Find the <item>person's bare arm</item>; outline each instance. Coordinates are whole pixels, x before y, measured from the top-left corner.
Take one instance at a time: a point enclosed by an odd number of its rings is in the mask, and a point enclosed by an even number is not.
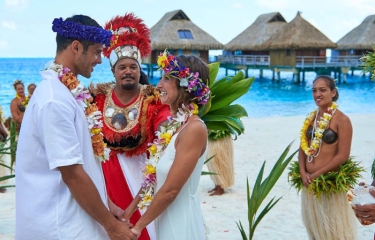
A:
[[[17,100],[19,99],[13,99],[11,102],[10,108],[12,117],[14,121],[18,123],[19,124],[23,123],[22,122],[22,118],[23,118],[19,112],[18,109],[19,105],[17,104]]]
[[[334,169],[343,164],[349,159],[350,155],[351,146],[352,138],[353,131],[351,122],[349,118],[347,116],[343,115],[342,119],[340,119],[340,122],[338,126],[338,151],[336,155],[323,167],[312,174],[311,173],[311,178],[314,179],[318,177],[322,174],[324,174]]]
[[[5,129],[2,123],[0,123],[0,133],[4,138],[5,140],[8,136],[8,134]]]
[[[176,140],[176,155],[166,180],[164,184],[155,196],[149,208],[136,224],[132,231],[139,235],[143,228],[144,228],[161,214],[175,199],[184,185],[186,183],[194,169],[206,146],[207,142],[207,130],[204,124],[199,121],[191,121],[187,127],[180,133]]]
[[[61,174],[62,178],[64,182],[68,187],[74,198],[84,211],[88,213],[91,217],[101,224],[105,229],[110,239],[117,240],[129,239],[134,240],[136,239],[135,235],[132,233],[126,225],[116,220],[108,210],[103,203],[101,199],[97,189],[91,179],[84,170],[81,164],[75,164],[73,165],[60,167],[58,168]]]
[[[298,162],[299,160],[299,166],[301,178],[305,187],[308,188],[311,181],[310,177],[306,172],[306,155],[303,151],[301,147],[299,149]]]
[[[123,217],[125,218],[125,222],[128,223],[130,223],[130,219],[132,215],[138,208],[138,204],[141,200],[141,197],[139,196],[142,192],[142,188],[140,188],[140,189],[130,205],[127,208],[124,212]]]

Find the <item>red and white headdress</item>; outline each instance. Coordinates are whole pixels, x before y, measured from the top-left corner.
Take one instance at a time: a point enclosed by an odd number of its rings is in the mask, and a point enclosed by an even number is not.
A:
[[[131,58],[136,60],[141,65],[141,59],[147,57],[151,52],[151,48],[150,31],[146,25],[144,24],[142,19],[135,17],[133,13],[129,13],[124,16],[117,16],[105,24],[105,29],[111,31],[113,35],[112,35],[111,39],[110,46],[103,49],[103,55],[110,60],[111,68],[121,59],[126,58]]]

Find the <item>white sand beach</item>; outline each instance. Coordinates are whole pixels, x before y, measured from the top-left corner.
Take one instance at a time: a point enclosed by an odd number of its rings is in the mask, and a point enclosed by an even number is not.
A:
[[[267,160],[265,171],[265,177],[284,149],[291,141],[295,140],[291,153],[298,148],[299,140],[299,132],[305,116],[296,117],[252,118],[244,119],[246,134],[239,137],[235,144],[235,185],[226,191],[226,195],[210,197],[207,192],[214,187],[209,176],[203,176],[200,182],[199,195],[205,220],[210,230],[210,239],[226,239],[231,240],[242,239],[235,221],[241,220],[243,226],[247,230],[246,177],[248,177],[250,186],[252,186],[264,160]],[[287,181],[287,169],[283,174],[265,202],[269,201],[273,196],[282,198],[259,225],[255,235],[255,239],[308,239],[302,221],[300,199],[295,190],[291,188]],[[370,167],[374,158],[375,148],[375,127],[374,122],[375,114],[369,115],[349,115],[353,124],[354,134],[351,155],[356,157],[368,171],[363,174],[363,180],[370,183],[371,179]],[[8,189],[5,194],[0,194],[0,240],[14,239],[15,217],[15,189]],[[359,226],[359,239],[373,239],[374,231],[374,226]]]

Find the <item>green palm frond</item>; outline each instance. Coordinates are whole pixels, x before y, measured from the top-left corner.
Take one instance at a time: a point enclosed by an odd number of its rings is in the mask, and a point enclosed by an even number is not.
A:
[[[370,73],[371,77],[371,80],[374,80],[375,78],[375,46],[373,46],[373,50],[372,52],[368,52],[367,55],[366,55],[360,59],[362,63],[363,73]]]
[[[266,162],[264,162],[259,172],[256,180],[253,187],[253,191],[250,193],[249,181],[247,179],[247,199],[248,211],[249,233],[249,237],[246,236],[246,233],[243,228],[241,222],[237,223],[239,229],[243,240],[253,239],[256,228],[264,217],[278,202],[281,198],[276,199],[272,198],[258,216],[257,213],[262,203],[270,192],[284,171],[287,166],[293,158],[297,152],[296,151],[291,155],[287,158],[287,156],[291,147],[292,142],[284,151],[275,164],[268,176],[263,180],[263,177],[265,165]]]
[[[213,63],[208,65],[210,70],[210,83],[211,97],[207,104],[201,108],[198,114],[206,124],[207,128],[211,130],[217,130],[229,132],[235,136],[235,139],[244,132],[245,128],[240,118],[248,116],[246,109],[237,104],[230,105],[236,100],[248,92],[255,78],[249,78],[245,79],[244,73],[240,71],[234,76],[228,76],[215,82],[220,67],[220,63]]]
[[[318,178],[314,179],[307,189],[308,192],[312,192],[318,200],[323,193],[327,194],[327,197],[334,193],[345,192],[354,187],[358,182],[358,178],[362,177],[360,173],[364,171],[364,168],[357,163],[359,162],[353,161],[353,157],[351,157],[342,165],[341,165],[338,172],[332,171],[325,174],[320,175]],[[296,188],[298,192],[304,187],[303,182],[301,178],[299,164],[297,160],[291,164],[289,168],[288,179],[292,187]]]

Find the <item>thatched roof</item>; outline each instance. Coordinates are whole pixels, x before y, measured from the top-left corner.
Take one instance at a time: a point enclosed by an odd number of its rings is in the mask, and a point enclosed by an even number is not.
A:
[[[164,50],[165,48],[172,49],[195,50],[223,49],[223,45],[206,32],[193,23],[188,17],[182,10],[177,10],[170,12],[166,13],[158,23],[151,28],[151,46],[153,50]],[[189,30],[194,38],[192,39],[180,39],[178,32],[180,30]]]
[[[290,22],[286,24],[276,33],[269,38],[266,42],[262,44],[262,47],[268,50],[287,49],[313,49],[332,48],[336,48],[337,45],[329,39],[322,33],[307,21],[301,17],[300,13],[298,12],[296,17]]]
[[[375,43],[375,15],[371,15],[367,17],[366,17],[364,21],[358,26],[348,33],[342,38],[337,42],[338,47],[336,48],[340,50],[357,49],[372,49],[372,45],[374,45]]]
[[[224,50],[230,51],[243,50],[264,50],[261,46],[264,42],[270,38],[273,34],[279,31],[279,29],[287,23],[283,16],[278,12],[272,12],[274,13],[263,14],[258,17],[252,25],[251,25],[236,37],[227,44],[225,45]]]

